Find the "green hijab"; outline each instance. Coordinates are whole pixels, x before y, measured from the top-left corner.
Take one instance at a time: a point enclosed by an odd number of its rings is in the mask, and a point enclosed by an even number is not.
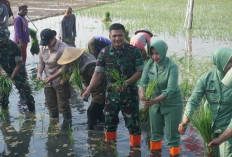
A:
[[[158,40],[154,41],[151,45],[150,52],[152,47],[155,48],[155,49],[160,57],[160,62],[157,64],[162,65],[163,62],[165,61],[168,48],[168,46],[165,41],[161,40]]]
[[[218,48],[220,49],[216,49],[215,52],[214,50],[211,57],[214,65],[216,66],[218,75],[219,75],[220,79],[222,79],[225,75],[225,74],[224,70],[229,61],[232,56],[232,49],[226,48]]]

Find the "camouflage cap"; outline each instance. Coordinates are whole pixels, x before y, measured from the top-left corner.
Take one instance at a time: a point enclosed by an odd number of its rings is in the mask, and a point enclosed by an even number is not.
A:
[[[9,38],[10,34],[9,30],[2,27],[0,27],[0,41],[7,40]]]

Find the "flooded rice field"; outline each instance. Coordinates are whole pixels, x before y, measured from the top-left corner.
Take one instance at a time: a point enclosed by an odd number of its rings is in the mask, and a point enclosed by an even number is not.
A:
[[[142,134],[141,147],[136,149],[131,149],[129,142],[129,133],[125,126],[123,118],[121,114],[119,115],[120,119],[117,132],[117,143],[104,143],[104,128],[102,123],[94,130],[87,130],[87,113],[86,113],[90,100],[87,103],[82,101],[77,91],[72,96],[70,102],[72,109],[72,125],[69,125],[64,122],[62,116],[59,117],[59,121],[50,121],[49,118],[48,111],[45,105],[45,99],[43,91],[34,94],[36,105],[36,114],[34,115],[24,114],[24,108],[19,101],[19,95],[15,89],[11,94],[9,108],[9,117],[0,117],[0,156],[4,156],[21,157],[25,156],[32,157],[63,157],[68,156],[85,157],[89,157],[93,156],[98,157],[108,157],[117,156],[121,157],[128,156],[134,156],[143,157],[150,156],[149,145],[150,134],[148,124],[142,124]],[[232,48],[232,43],[226,41],[205,40],[189,36],[186,44],[186,37],[180,36],[173,37],[166,34],[158,34],[151,40],[161,39],[165,40],[169,46],[169,55],[176,53],[185,53],[187,50],[194,55],[203,56],[210,56],[210,54],[215,48],[222,47],[228,47]],[[99,18],[84,17],[77,16],[77,31],[76,46],[87,48],[87,42],[92,36],[97,35],[108,37],[108,30],[109,24],[103,24]],[[187,133],[181,137],[181,156],[186,157],[204,156],[203,147],[203,141],[201,138],[193,128],[188,128]],[[37,35],[39,35],[43,28],[50,28],[56,30],[59,35],[59,27],[62,16],[57,16],[33,22],[39,30]],[[29,78],[31,79],[36,77],[37,70],[38,56],[32,56],[30,53],[30,46],[28,46],[28,54],[26,66]],[[162,155],[163,157],[169,156],[169,150],[166,139],[163,140]],[[126,23],[121,19],[115,19],[113,22]],[[11,37],[12,39],[14,32],[13,27],[10,27]],[[34,29],[32,24],[30,22],[29,27]],[[130,36],[132,36],[133,32],[130,32]]]

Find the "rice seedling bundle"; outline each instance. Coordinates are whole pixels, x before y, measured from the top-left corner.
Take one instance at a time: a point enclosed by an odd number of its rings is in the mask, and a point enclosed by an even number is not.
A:
[[[13,83],[12,79],[11,79],[8,77],[4,76],[0,76],[0,93],[3,93],[7,95],[9,94],[12,88]]]
[[[79,89],[81,92],[83,89],[82,83],[79,70],[79,65],[78,63],[78,67],[74,68],[72,81],[74,85],[74,87]]]
[[[213,152],[213,148],[207,146],[212,139],[213,130],[212,129],[212,122],[213,124],[212,117],[212,113],[209,105],[204,105],[206,104],[201,103],[199,109],[195,111],[192,117],[189,117],[189,115],[187,115],[190,121],[200,134],[204,140],[206,144],[206,150],[207,156],[211,156],[209,157],[215,156]]]
[[[41,91],[44,87],[46,83],[44,82],[46,81],[42,80],[33,79],[31,83],[32,86],[35,93],[37,93]]]
[[[124,92],[125,89],[127,85],[126,82],[126,76],[120,75],[119,71],[118,71],[115,69],[106,69],[106,74],[110,76],[110,77],[116,81],[117,82],[111,83],[111,86],[114,92],[115,91],[116,93],[120,93]]]
[[[147,101],[151,99],[152,95],[155,94],[155,88],[158,82],[158,80],[154,80],[153,82],[150,82],[150,80],[145,89],[145,97]],[[149,119],[149,114],[148,109],[150,108],[141,108],[140,111],[140,121],[143,122],[147,122]]]
[[[29,28],[29,35],[30,35],[32,40],[31,43],[31,49],[30,50],[33,56],[36,54],[37,55],[38,54],[40,50],[38,41],[36,33],[38,33],[34,30]]]

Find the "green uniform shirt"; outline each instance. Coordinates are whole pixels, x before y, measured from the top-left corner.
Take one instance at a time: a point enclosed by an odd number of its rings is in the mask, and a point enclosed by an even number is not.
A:
[[[105,68],[110,69],[114,69],[118,70],[121,75],[126,76],[126,79],[128,79],[133,76],[136,72],[141,71],[142,71],[144,66],[143,61],[140,50],[137,48],[126,43],[124,43],[123,48],[119,50],[115,50],[112,44],[101,50],[101,51],[98,57],[98,58],[95,71],[98,72],[105,72]],[[112,84],[115,80],[110,77],[110,76],[106,74],[108,86],[111,82]],[[133,84],[129,86],[137,85],[136,84],[136,83]]]
[[[11,40],[9,39],[5,47],[0,47],[0,63],[2,66],[2,67],[9,77],[12,74],[16,65],[16,62],[22,61],[22,59],[21,48],[15,43]],[[25,65],[21,66],[20,71],[24,71],[24,66]]]
[[[215,51],[214,52],[212,56],[212,59],[217,68],[217,69],[213,70],[207,74],[203,75],[197,83],[193,91],[191,96],[188,101],[186,108],[185,115],[189,115],[190,117],[192,116],[194,111],[200,103],[201,100],[205,95],[207,100],[210,105],[212,114],[213,122],[213,127],[214,133],[221,133],[227,128],[228,128],[232,129],[232,90],[224,86],[221,82],[222,78],[226,75],[225,74],[223,70],[226,66],[232,55],[232,49],[222,48]]]
[[[154,47],[159,55],[161,59],[159,63],[154,62],[152,59],[149,60],[145,67],[143,71],[142,77],[139,85],[145,88],[149,81],[153,82],[154,80],[158,80],[157,86],[156,87],[156,91],[152,98],[155,98],[162,94],[165,98],[164,100],[156,104],[152,105],[152,108],[155,113],[160,107],[161,114],[165,114],[171,112],[175,110],[182,109],[183,107],[183,103],[182,94],[179,87],[178,82],[178,68],[176,64],[169,59],[166,55],[168,48],[165,42],[158,40],[152,44],[152,47]]]

